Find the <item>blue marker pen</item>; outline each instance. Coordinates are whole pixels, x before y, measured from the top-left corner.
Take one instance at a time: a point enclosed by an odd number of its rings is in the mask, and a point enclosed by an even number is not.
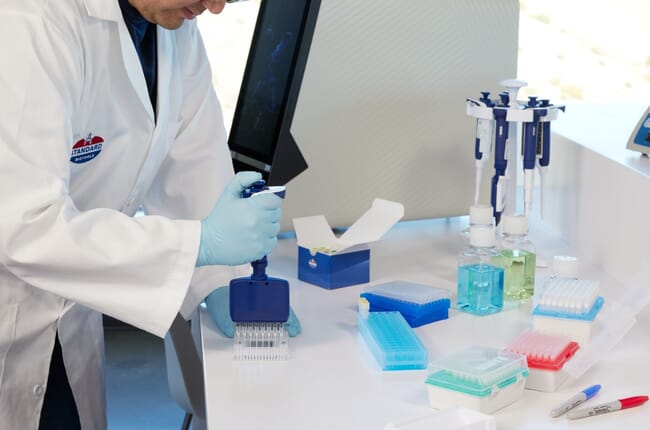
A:
[[[563,414],[579,405],[587,400],[591,398],[601,389],[601,385],[597,384],[589,387],[575,395],[566,401],[561,404],[550,412],[550,414],[553,418],[558,417]]]

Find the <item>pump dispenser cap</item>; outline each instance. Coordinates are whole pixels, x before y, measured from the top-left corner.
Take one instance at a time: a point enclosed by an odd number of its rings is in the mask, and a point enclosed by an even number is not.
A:
[[[470,245],[476,247],[491,247],[495,245],[495,230],[493,226],[489,225],[481,225],[477,226],[470,226]]]
[[[576,257],[570,256],[554,256],[552,264],[552,271],[555,277],[560,278],[569,278],[578,279],[578,261]]]
[[[507,234],[511,234],[522,235],[527,234],[528,230],[528,220],[527,216],[520,214],[515,215],[503,215],[501,219],[501,224],[502,232]]]
[[[493,213],[492,206],[483,204],[479,204],[470,206],[469,215],[469,221],[470,225],[493,225]]]

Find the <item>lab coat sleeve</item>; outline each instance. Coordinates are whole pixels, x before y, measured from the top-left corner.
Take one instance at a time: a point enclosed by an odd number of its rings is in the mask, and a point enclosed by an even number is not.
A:
[[[147,214],[161,215],[175,219],[201,219],[208,215],[224,188],[234,175],[233,165],[227,143],[222,111],[212,83],[212,75],[207,55],[195,20],[185,22],[182,28],[175,34],[180,64],[183,74],[183,90],[180,117],[180,128],[173,145],[147,195],[143,206]],[[186,318],[212,290],[228,284],[232,278],[250,275],[251,269],[249,265],[237,266],[204,266],[196,269],[187,295],[181,308],[181,314]]]
[[[66,22],[51,23],[36,13],[15,12],[8,8],[0,10],[0,40],[4,40],[0,73],[0,93],[3,99],[0,105],[0,270],[32,286],[84,305],[163,337],[184,300],[194,270],[200,234],[200,222],[173,220],[159,216],[129,217],[113,209],[101,208],[79,211],[69,193],[69,158],[73,139],[72,122],[78,112],[83,75],[81,44],[73,28],[66,28]],[[0,288],[11,288],[10,284]]]

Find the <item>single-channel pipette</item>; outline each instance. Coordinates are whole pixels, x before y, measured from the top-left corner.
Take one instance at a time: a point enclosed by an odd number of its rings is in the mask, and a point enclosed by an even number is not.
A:
[[[509,93],[500,93],[500,104],[494,107],[493,110],[496,123],[495,150],[494,163],[495,172],[492,178],[491,199],[491,204],[493,208],[496,224],[498,224],[505,205],[505,182],[502,180],[506,173],[507,165],[507,149],[509,129],[509,125],[506,118],[509,106]]]
[[[475,146],[476,174],[475,185],[474,204],[478,204],[482,179],[483,171],[489,160],[492,149],[492,142],[494,131],[494,120],[491,108],[495,105],[489,98],[489,92],[481,92],[482,96],[479,100],[471,99],[467,99],[467,102],[474,106],[467,108],[472,110],[477,119]]]
[[[532,121],[523,123],[523,145],[522,149],[523,153],[524,185],[524,206],[526,216],[530,216],[530,210],[532,202],[534,178],[534,169],[536,168],[538,140],[539,118],[546,115],[546,110],[542,109],[536,109],[539,103],[537,97],[531,96],[526,106],[526,109],[533,109],[533,114]]]

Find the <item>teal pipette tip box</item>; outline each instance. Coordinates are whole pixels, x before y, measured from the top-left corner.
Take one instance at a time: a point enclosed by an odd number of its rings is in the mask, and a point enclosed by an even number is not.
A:
[[[401,314],[395,310],[390,312],[360,312],[358,316],[358,325],[359,331],[382,370],[404,370],[425,369],[427,365],[428,353],[425,347]]]
[[[486,413],[491,413],[504,407],[516,401],[522,396],[526,378],[529,374],[526,356],[492,348],[480,346],[473,346],[441,358],[433,362],[429,366],[428,376],[425,381],[428,390],[430,406],[437,409],[441,409],[459,404]]]

